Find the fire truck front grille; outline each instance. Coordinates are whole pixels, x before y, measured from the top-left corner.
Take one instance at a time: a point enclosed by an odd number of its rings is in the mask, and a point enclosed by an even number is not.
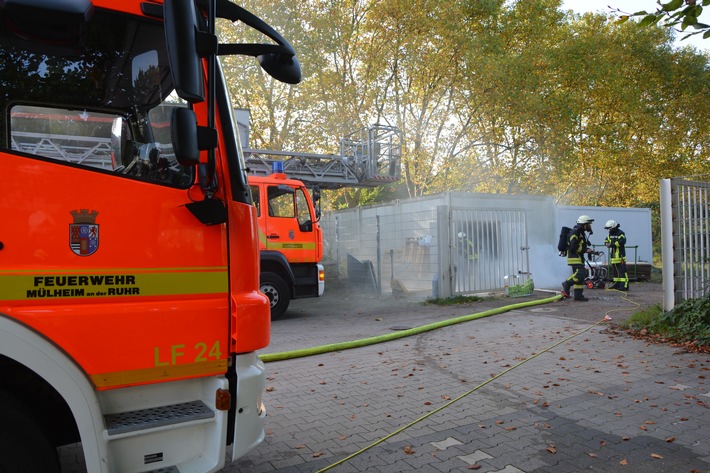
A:
[[[110,414],[105,416],[108,435],[116,435],[153,428],[200,420],[213,418],[215,414],[212,410],[201,401],[190,402],[115,414]]]

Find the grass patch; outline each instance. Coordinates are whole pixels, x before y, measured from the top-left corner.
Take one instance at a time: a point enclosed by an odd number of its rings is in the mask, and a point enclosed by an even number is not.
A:
[[[648,329],[653,324],[656,319],[658,319],[663,312],[663,310],[660,304],[657,304],[638,312],[634,313],[632,316],[618,324],[622,329],[635,330]]]
[[[483,298],[478,296],[466,296],[461,295],[448,298],[427,298],[424,302],[427,304],[447,306],[448,305],[454,305],[465,304],[475,302],[479,302],[483,300]]]

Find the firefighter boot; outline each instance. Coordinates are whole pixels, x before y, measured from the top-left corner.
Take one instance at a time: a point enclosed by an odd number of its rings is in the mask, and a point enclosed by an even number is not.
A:
[[[562,289],[561,293],[565,299],[570,297],[570,289],[571,285],[570,281],[566,280],[562,282]]]
[[[588,301],[589,299],[583,296],[583,289],[574,289],[574,301]]]

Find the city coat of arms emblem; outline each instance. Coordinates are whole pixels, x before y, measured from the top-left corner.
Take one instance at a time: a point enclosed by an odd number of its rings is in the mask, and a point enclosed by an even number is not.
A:
[[[91,255],[97,251],[99,244],[99,225],[96,223],[97,211],[84,209],[74,210],[70,212],[73,218],[73,223],[69,225],[70,248],[76,255],[83,256],[87,256]]]

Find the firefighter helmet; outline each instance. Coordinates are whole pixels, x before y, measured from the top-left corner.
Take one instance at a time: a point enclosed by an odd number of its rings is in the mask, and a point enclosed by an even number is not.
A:
[[[577,220],[576,224],[590,224],[595,221],[593,219],[587,215],[581,215]]]
[[[608,230],[611,229],[618,227],[620,225],[614,220],[608,220],[606,223],[604,228]]]

